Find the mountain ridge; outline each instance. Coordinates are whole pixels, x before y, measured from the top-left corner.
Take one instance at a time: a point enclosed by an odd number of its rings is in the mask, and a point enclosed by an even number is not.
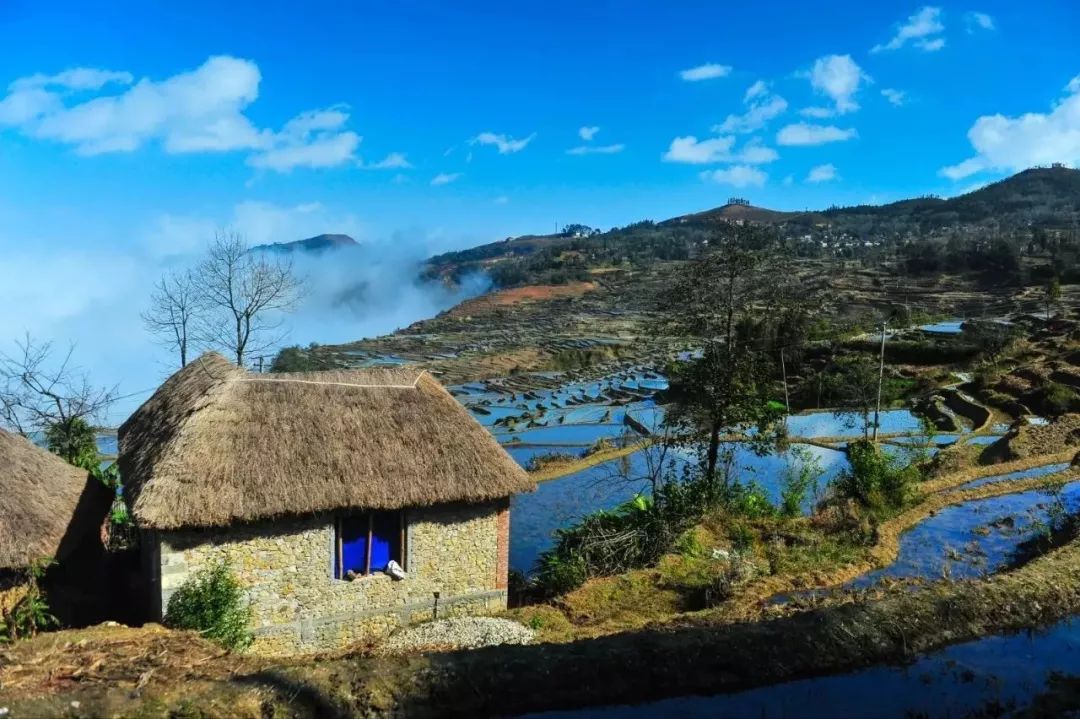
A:
[[[360,245],[356,240],[346,234],[325,233],[308,238],[288,242],[259,245],[252,248],[254,250],[290,254],[298,251],[319,254],[331,250],[335,250]]]

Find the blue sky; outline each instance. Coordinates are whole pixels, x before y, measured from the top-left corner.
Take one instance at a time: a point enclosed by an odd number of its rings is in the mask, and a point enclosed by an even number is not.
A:
[[[283,241],[323,231],[342,231],[408,258],[575,222],[607,227],[705,209],[740,194],[759,205],[787,209],[886,201],[932,192],[949,196],[1039,162],[1080,163],[1080,6],[1071,1],[1024,3],[979,0],[970,4],[641,2],[637,1],[516,3],[446,2],[176,3],[4,1],[0,12],[0,258],[0,301],[28,309],[0,323],[0,337],[25,329],[56,336],[99,307],[133,307],[140,279],[198,248],[217,227],[237,228],[254,241]],[[133,343],[130,326],[118,322],[103,330],[121,344]]]

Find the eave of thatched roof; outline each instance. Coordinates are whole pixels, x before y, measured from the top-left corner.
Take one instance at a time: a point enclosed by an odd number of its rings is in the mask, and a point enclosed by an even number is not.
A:
[[[119,429],[120,469],[139,524],[153,528],[207,527],[348,508],[389,509],[453,502],[484,502],[535,488],[535,484],[487,431],[432,376],[413,368],[257,375],[242,370],[215,353],[208,353],[170,377]]]
[[[38,560],[49,558],[61,561],[83,541],[92,541],[108,510],[110,498],[104,487],[85,470],[73,466],[22,437],[0,430],[0,480],[3,484],[0,494],[0,568],[11,569],[26,567]]]

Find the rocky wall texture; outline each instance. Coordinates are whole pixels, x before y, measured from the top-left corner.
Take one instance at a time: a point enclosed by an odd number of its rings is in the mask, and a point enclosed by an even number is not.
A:
[[[282,520],[217,530],[160,532],[160,590],[163,609],[174,591],[195,572],[220,558],[228,562],[249,597],[253,611],[252,628],[257,638],[251,651],[262,654],[283,654],[331,649],[384,636],[397,627],[433,617],[435,591],[439,593],[439,616],[485,613],[506,608],[505,566],[500,560],[500,513],[506,513],[508,501],[480,505],[447,505],[406,511],[405,579],[399,581],[381,573],[349,581],[333,578],[336,544],[334,515]]]

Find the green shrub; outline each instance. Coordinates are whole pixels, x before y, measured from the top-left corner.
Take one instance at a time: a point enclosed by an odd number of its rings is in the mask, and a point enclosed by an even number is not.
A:
[[[753,548],[757,535],[751,527],[742,521],[731,522],[727,530],[728,535],[734,549],[741,552],[747,551]]]
[[[47,448],[71,464],[89,471],[96,469],[100,461],[96,440],[96,430],[84,418],[76,417],[69,420],[50,424],[45,431],[45,437]]]
[[[674,548],[680,555],[686,558],[695,558],[705,555],[705,549],[697,535],[692,529],[684,533],[676,542]]]
[[[776,511],[764,489],[754,481],[733,483],[728,489],[725,505],[729,512],[736,515],[752,519],[767,517],[774,515]]]
[[[178,629],[196,630],[206,637],[229,649],[238,651],[247,648],[254,639],[248,627],[251,617],[251,608],[229,566],[225,561],[219,561],[200,571],[183,583],[169,599],[165,621],[166,625]]]
[[[554,596],[566,593],[581,586],[589,577],[588,567],[584,555],[562,551],[552,550],[541,556],[535,578],[536,585],[544,595]]]
[[[833,489],[837,496],[854,500],[865,507],[875,510],[893,510],[904,506],[909,500],[919,476],[917,469],[912,466],[901,466],[899,461],[882,452],[879,446],[870,441],[851,442],[848,450],[851,467],[838,475],[833,481]]]
[[[781,478],[780,499],[779,513],[786,518],[792,518],[798,516],[802,513],[802,507],[811,489],[816,493],[822,470],[820,463],[814,455],[804,448],[796,447],[791,450],[795,458],[795,462],[789,464]]]
[[[20,599],[0,616],[0,641],[12,641],[35,636],[40,630],[57,626],[59,621],[51,614],[49,606],[39,584],[49,566],[55,563],[50,559],[42,559],[31,563],[25,571],[24,579],[26,590]]]
[[[1056,382],[1048,382],[1041,390],[1041,397],[1043,406],[1048,414],[1056,416],[1068,413],[1077,402],[1077,395],[1072,389]]]

